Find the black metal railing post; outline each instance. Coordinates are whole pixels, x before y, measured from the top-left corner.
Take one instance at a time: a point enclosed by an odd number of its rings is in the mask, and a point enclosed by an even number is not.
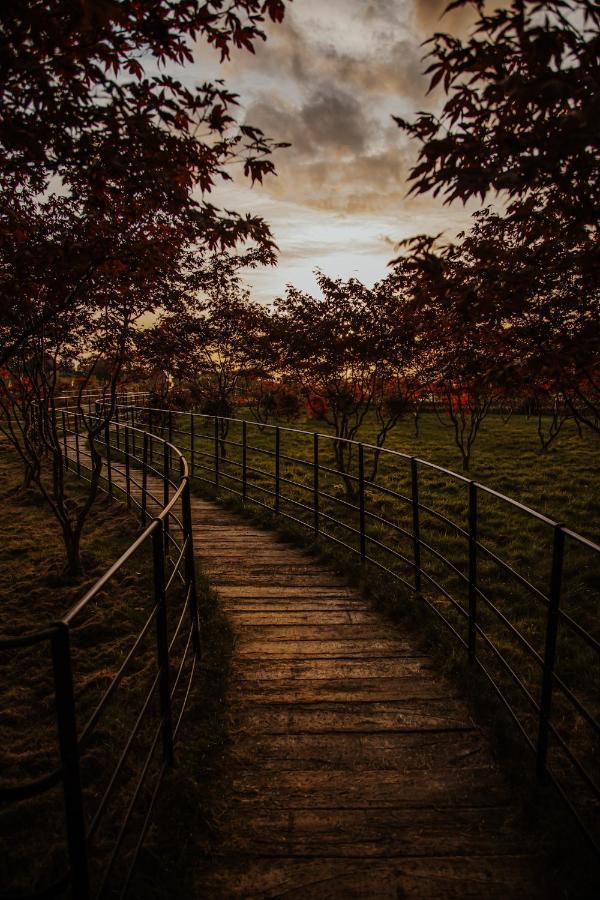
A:
[[[366,556],[366,534],[365,511],[365,485],[364,462],[364,448],[362,442],[358,446],[359,491],[359,527],[360,555],[361,563],[364,563]]]
[[[552,705],[553,683],[555,663],[563,567],[565,534],[561,525],[556,524],[554,531],[552,563],[543,665],[537,749],[536,770],[538,778],[543,780],[546,774],[549,736],[549,727]]]
[[[247,494],[247,423],[245,418],[242,423],[242,499],[244,504],[246,502]]]
[[[192,637],[195,653],[199,658],[201,650],[198,615],[195,569],[195,561],[193,541],[193,530],[191,506],[191,485],[188,477],[182,497],[182,503],[184,534],[184,539],[186,543],[186,552],[185,559],[188,600],[192,629]],[[183,476],[183,459],[182,461],[182,478]]]
[[[109,423],[107,420],[104,425],[104,433],[106,449],[107,479],[107,485],[109,498],[113,498],[112,468],[110,437],[110,430]]]
[[[78,413],[76,412],[74,416],[75,422],[75,426],[74,430],[75,436],[76,467],[77,475],[81,477],[81,470],[80,447],[79,428]]]
[[[173,434],[173,411],[169,409],[168,418],[168,440],[169,444],[172,444]]]
[[[477,485],[472,480],[469,484],[468,539],[468,655],[471,662],[475,661],[476,653],[476,626],[477,604]]]
[[[414,575],[415,591],[419,595],[422,590],[421,559],[420,525],[419,502],[418,466],[416,458],[412,457],[410,461],[411,471],[411,492],[412,508],[413,542]]]
[[[192,480],[195,476],[195,418],[194,413],[190,413],[190,473]]]
[[[320,529],[319,514],[319,437],[316,431],[313,436],[313,522],[315,534],[318,534]]]
[[[127,509],[131,509],[131,492],[130,469],[129,442],[129,427],[126,423],[124,436],[125,440],[124,446],[125,462],[126,492]]]
[[[66,823],[66,828],[72,890],[72,896],[86,900],[90,895],[88,858],[79,757],[69,628],[62,622],[58,622],[51,643],[58,736],[60,749],[61,767]]]
[[[116,438],[117,450],[120,450],[120,407],[117,403],[115,410],[115,420],[117,424],[116,431]]]
[[[168,505],[170,497],[170,445],[163,443],[163,509]],[[165,555],[169,558],[169,517],[167,513],[164,520],[164,547]]]
[[[215,416],[214,423],[214,454],[215,476],[215,489],[217,493],[219,489],[219,421],[218,416]]]
[[[61,416],[62,420],[63,438],[63,444],[64,462],[65,470],[69,468],[68,448],[67,433],[67,423],[66,416],[64,411],[62,411]]]
[[[153,412],[152,408],[149,408],[148,413],[149,422],[148,423],[148,430],[152,436],[153,432]],[[151,441],[150,446],[150,464],[154,463],[153,462],[153,441]]]
[[[156,616],[157,662],[159,673],[159,697],[162,728],[163,756],[165,762],[168,766],[172,766],[174,761],[173,744],[173,731],[170,686],[169,653],[168,642],[165,577],[165,537],[163,521],[156,519],[157,524],[153,532],[153,561],[154,583],[154,597],[157,608]]]
[[[275,506],[275,512],[278,514],[280,510],[280,430],[279,426],[276,426],[275,433],[275,500],[274,498]]]
[[[148,464],[149,438],[148,432],[144,431],[143,438],[142,463],[142,476],[141,499],[141,521],[142,527],[145,525],[147,516],[147,493]]]

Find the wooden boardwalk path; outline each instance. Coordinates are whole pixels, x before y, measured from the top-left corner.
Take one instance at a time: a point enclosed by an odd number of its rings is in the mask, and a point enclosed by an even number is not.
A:
[[[494,763],[487,741],[450,685],[438,674],[417,640],[374,610],[334,572],[276,535],[210,502],[195,498],[193,508],[195,549],[234,628],[235,648],[227,704],[231,742],[221,768],[224,805],[213,860],[198,867],[198,898],[336,898],[519,898],[552,896],[543,884],[544,855],[519,823],[520,806]]]
[[[291,900],[353,900],[357,898],[452,900],[498,900],[553,897],[552,889],[544,883],[545,853],[524,826],[519,801],[494,762],[489,743],[450,684],[439,675],[416,637],[374,610],[338,574],[278,536],[209,501],[193,497],[194,548],[233,626],[235,642],[226,710],[230,739],[219,768],[217,836],[209,859],[199,854],[193,897],[202,900],[232,900],[236,898],[287,898]],[[116,469],[115,484],[123,478]]]

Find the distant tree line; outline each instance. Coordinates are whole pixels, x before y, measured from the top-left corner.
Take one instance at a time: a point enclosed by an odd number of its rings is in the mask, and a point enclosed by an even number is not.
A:
[[[227,255],[216,256],[213,263],[218,290],[212,290],[187,319],[167,313],[138,337],[137,362],[159,405],[191,408],[220,418],[222,452],[226,454],[227,418],[249,411],[262,424],[306,415],[326,424],[338,438],[357,440],[366,421],[375,426],[375,445],[382,448],[394,426],[411,416],[418,436],[421,411],[430,410],[451,431],[465,470],[469,468],[473,447],[482,422],[492,412],[507,420],[516,412],[535,420],[541,452],[547,450],[570,418],[578,428],[598,432],[600,422],[593,411],[600,399],[595,386],[600,370],[597,358],[590,354],[581,368],[581,347],[574,335],[577,330],[587,331],[587,323],[574,320],[566,336],[563,316],[556,315],[553,332],[548,321],[542,341],[524,346],[520,329],[533,327],[530,316],[482,323],[468,320],[450,307],[446,296],[432,293],[439,278],[439,292],[448,290],[448,275],[423,274],[423,250],[419,245],[416,256],[405,255],[388,276],[370,288],[355,279],[332,279],[317,271],[320,297],[291,287],[270,308],[254,303]],[[334,443],[335,461],[350,493],[355,450],[351,443]],[[561,342],[563,354],[552,356],[552,369],[547,366],[547,343]],[[461,272],[462,285],[470,274],[465,263]],[[376,454],[370,478],[376,475],[378,459]],[[567,343],[577,352],[566,353]]]

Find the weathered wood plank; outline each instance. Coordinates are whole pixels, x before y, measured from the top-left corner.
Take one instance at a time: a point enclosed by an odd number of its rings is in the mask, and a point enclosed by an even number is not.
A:
[[[211,900],[236,900],[240,898],[285,898],[290,900],[417,900],[527,900],[552,897],[540,869],[540,862],[529,855],[503,855],[448,857],[438,854],[432,857],[412,859],[366,860],[359,856],[353,859],[291,859],[278,855],[261,857],[257,854],[248,858],[232,856],[217,860],[216,865],[199,874],[198,882]]]
[[[394,702],[398,700],[437,700],[451,697],[447,687],[434,677],[418,677],[413,672],[402,678],[397,677],[361,679],[337,678],[296,681],[292,678],[288,679],[253,681],[238,681],[231,689],[230,695],[233,702],[238,701],[243,697],[247,703],[257,702],[262,704],[275,703],[288,703],[293,706],[302,703],[327,702],[340,702],[350,699],[356,702]]]
[[[286,855],[312,858],[378,858],[435,857],[442,851],[445,856],[465,854],[492,855],[523,853],[525,849],[540,849],[532,839],[524,846],[517,813],[511,806],[461,806],[452,810],[453,829],[449,827],[440,807],[398,808],[374,805],[364,808],[281,809],[270,806],[264,810],[244,807],[241,811],[235,803],[229,810],[220,835],[229,848],[245,855],[273,855],[283,850]],[[235,825],[236,813],[244,816],[246,826],[243,831]]]
[[[240,640],[244,643],[264,642],[267,646],[274,642],[283,642],[288,641],[309,643],[313,641],[328,642],[352,643],[361,642],[366,645],[374,645],[378,642],[392,643],[399,648],[406,647],[406,643],[401,641],[393,636],[389,638],[390,632],[377,618],[373,618],[372,622],[368,624],[363,623],[355,624],[348,621],[332,625],[322,624],[315,625],[311,624],[292,625],[288,624],[266,625],[258,623],[245,625],[241,631]]]
[[[242,741],[244,731],[253,734],[290,734],[348,732],[376,733],[381,732],[446,730],[473,729],[473,723],[465,707],[457,701],[439,700],[392,702],[369,702],[357,703],[350,700],[338,703],[325,702],[292,706],[285,703],[280,705],[238,704],[230,708],[231,730]]]
[[[402,655],[409,656],[413,651],[409,643],[403,642],[398,638],[383,639],[325,640],[312,639],[284,640],[258,640],[249,635],[238,639],[237,651],[241,657],[261,658],[265,659],[274,658],[328,657],[335,658],[388,658]]]
[[[252,601],[259,600],[266,604],[301,600],[311,604],[323,603],[332,599],[337,600],[342,599],[359,606],[362,611],[370,609],[357,594],[340,589],[336,590],[330,586],[324,586],[318,592],[313,590],[312,586],[301,583],[291,588],[287,585],[273,585],[271,592],[263,594],[257,581],[244,582],[243,577],[239,579],[242,584],[218,584],[213,579],[209,560],[201,568],[210,575],[211,581],[218,589],[218,593],[223,603],[231,599],[240,604],[240,610],[245,600]],[[270,581],[270,575],[265,574],[263,580]]]
[[[338,771],[330,769],[262,772],[256,768],[240,770],[234,774],[231,784],[232,797],[236,805],[285,809],[370,809],[374,807],[388,807],[395,810],[404,809],[436,808],[441,820],[463,806],[469,809],[507,805],[510,797],[506,783],[492,765],[481,768],[473,767],[464,768],[446,768],[429,772],[425,779],[420,771],[382,770],[355,771],[350,778],[347,770]]]
[[[234,568],[223,570],[216,570],[212,565],[210,569],[212,583],[217,587],[221,585],[234,586],[242,586],[250,588],[262,585],[266,579],[271,587],[287,588],[289,584],[289,574],[281,573],[276,566],[269,570],[262,569],[257,573],[242,572]],[[294,576],[295,586],[307,588],[307,593],[314,591],[319,592],[321,588],[328,588],[339,587],[339,581],[334,575],[328,576],[321,576],[316,572],[311,574],[298,574]]]
[[[364,605],[357,600],[346,599],[338,600],[331,598],[316,600],[307,597],[290,600],[279,600],[275,598],[233,598],[221,601],[221,607],[229,613],[248,612],[256,610],[276,613],[290,611],[321,611],[325,612],[334,610],[351,612],[356,611],[364,611]]]
[[[348,609],[344,611],[328,611],[318,608],[295,612],[290,610],[280,611],[276,609],[252,612],[240,611],[232,604],[229,614],[231,621],[238,627],[275,626],[303,626],[310,625],[314,626],[341,625],[369,625],[375,623],[379,626],[379,621],[371,613],[360,608],[354,611]]]
[[[304,680],[329,679],[336,678],[342,681],[349,679],[362,679],[404,677],[411,675],[421,676],[435,671],[430,658],[421,656],[384,659],[314,659],[275,661],[270,661],[268,667],[254,661],[237,659],[233,662],[231,684],[233,689],[241,680],[262,681],[267,680],[293,679],[297,682]]]
[[[492,757],[487,743],[479,731],[473,729],[464,731],[454,731],[366,733],[330,732],[326,734],[274,734],[247,736],[232,748],[232,756],[236,766],[252,766],[259,760],[262,771],[273,769],[285,770],[334,768],[339,770],[346,769],[350,772],[377,768],[407,771],[413,769],[425,772],[432,769],[492,765]]]

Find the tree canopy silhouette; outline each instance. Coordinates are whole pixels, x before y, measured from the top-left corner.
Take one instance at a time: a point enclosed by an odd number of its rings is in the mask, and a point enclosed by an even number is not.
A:
[[[121,218],[124,232],[138,216],[150,226],[144,240],[155,254],[166,236],[172,252],[175,243],[198,250],[230,248],[246,240],[257,242],[270,260],[273,248],[269,227],[260,217],[219,210],[206,199],[218,181],[230,179],[229,164],[241,161],[250,181],[259,181],[274,169],[270,154],[275,145],[258,129],[235,123],[236,96],[219,79],[190,88],[170,73],[192,60],[192,42],[203,39],[214,46],[223,60],[233,48],[252,50],[255,42],[265,37],[261,27],[267,16],[278,22],[284,17],[284,0],[214,0],[186,3],[121,0],[100,3],[65,0],[9,2],[3,5],[0,50],[0,195],[1,203],[0,252],[6,247],[10,266],[14,248],[32,240],[32,205],[37,203],[42,216],[49,195],[61,195],[73,203],[72,217],[81,219],[80,237],[55,258],[48,248],[39,248],[49,271],[61,267],[64,252],[72,256],[75,270],[98,274],[107,261],[101,238],[103,217]],[[29,300],[23,320],[17,266],[2,285],[0,365],[56,312],[71,304],[72,291],[56,292],[35,309]],[[136,228],[138,243],[144,239],[141,227]]]

